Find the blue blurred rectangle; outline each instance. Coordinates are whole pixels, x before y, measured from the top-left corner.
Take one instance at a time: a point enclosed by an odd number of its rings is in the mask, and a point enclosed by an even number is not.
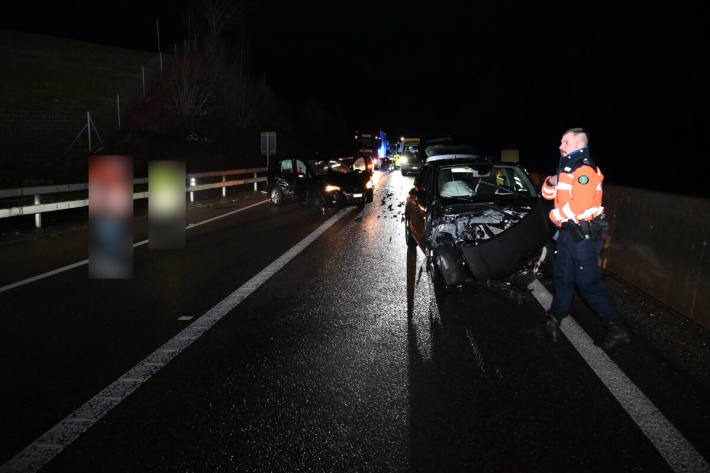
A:
[[[132,279],[133,237],[133,175],[132,156],[115,156],[93,155],[89,159],[89,276],[93,279]]]

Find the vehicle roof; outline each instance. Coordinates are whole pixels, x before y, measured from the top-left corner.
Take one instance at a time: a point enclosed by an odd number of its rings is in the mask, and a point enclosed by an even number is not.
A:
[[[453,154],[448,154],[446,155],[441,155],[431,156],[426,159],[426,164],[433,164],[437,166],[444,165],[465,163],[466,164],[493,164],[489,158],[486,158],[475,155]]]
[[[430,164],[437,167],[448,165],[464,164],[473,165],[491,165],[507,167],[517,167],[522,169],[521,163],[509,162],[502,162],[494,160],[489,157],[482,157],[475,155],[440,155],[427,158],[426,164]]]
[[[486,162],[480,156],[467,154],[447,154],[443,155],[438,155],[430,156],[426,158],[426,163],[442,161],[453,161],[458,162],[465,161],[470,162],[468,161]]]

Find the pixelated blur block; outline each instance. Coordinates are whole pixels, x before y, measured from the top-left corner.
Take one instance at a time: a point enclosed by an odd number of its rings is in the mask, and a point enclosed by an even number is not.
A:
[[[133,177],[132,156],[112,156],[94,155],[89,158],[89,277],[93,279],[128,279],[132,277],[133,237]]]
[[[501,149],[501,162],[510,163],[519,163],[519,149]]]
[[[186,191],[185,178],[185,166],[183,161],[150,161],[149,169],[149,247],[153,249],[179,249],[185,247],[185,195]]]

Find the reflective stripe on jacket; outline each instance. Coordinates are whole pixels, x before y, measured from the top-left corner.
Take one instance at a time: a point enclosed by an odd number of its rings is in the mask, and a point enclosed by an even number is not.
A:
[[[583,220],[591,220],[603,213],[602,200],[602,183],[604,178],[599,168],[594,169],[590,166],[583,165],[571,172],[559,172],[556,186],[549,185],[548,180],[553,176],[549,176],[543,181],[542,192],[543,197],[548,200],[554,200],[556,206],[549,214],[550,220],[559,227],[563,221],[572,220],[576,222]]]

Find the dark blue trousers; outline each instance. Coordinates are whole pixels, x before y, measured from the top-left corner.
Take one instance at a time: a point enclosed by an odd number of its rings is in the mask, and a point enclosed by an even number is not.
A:
[[[568,314],[576,285],[584,299],[602,319],[611,320],[617,320],[618,316],[612,301],[608,294],[600,285],[600,278],[599,257],[603,241],[583,240],[575,243],[567,230],[560,230],[557,240],[557,252],[554,267],[554,284],[555,292],[551,308],[551,313],[559,318]]]

